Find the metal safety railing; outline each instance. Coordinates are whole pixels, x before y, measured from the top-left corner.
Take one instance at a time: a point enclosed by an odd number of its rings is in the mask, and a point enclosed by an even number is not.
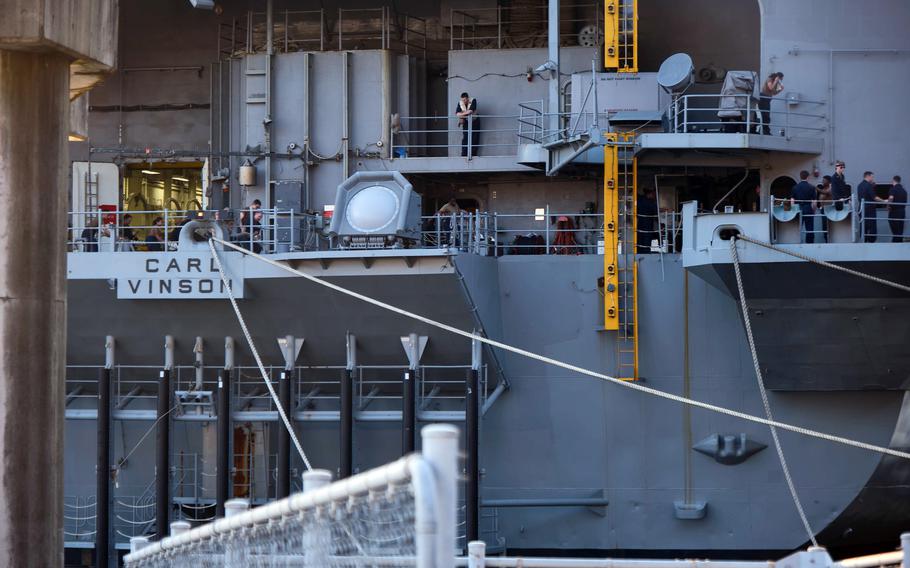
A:
[[[427,19],[397,12],[392,6],[381,6],[374,8],[349,9],[339,8],[336,12],[324,9],[310,10],[275,10],[272,15],[271,35],[268,24],[267,13],[263,11],[248,11],[244,17],[219,23],[218,50],[221,57],[231,57],[268,51],[270,38],[273,53],[357,49],[387,49],[406,54],[426,58],[432,31]]]
[[[772,198],[772,206],[769,210],[769,221],[772,227],[772,242],[781,242],[779,224],[790,222],[799,224],[799,243],[817,244],[831,242],[830,228],[831,220],[829,212],[838,217],[849,217],[851,236],[850,242],[885,242],[902,243],[907,235],[908,216],[906,205],[878,201],[871,203],[861,200],[856,208],[850,198],[836,201],[826,200],[799,200],[788,198]],[[846,214],[836,214],[846,210]]]
[[[196,219],[200,211],[168,210],[117,210],[111,211],[96,210],[92,211],[73,211],[68,214],[68,237],[67,244],[69,252],[163,252],[177,250],[180,229],[186,222]],[[300,250],[318,250],[320,245],[317,235],[322,220],[318,215],[297,213],[292,210],[276,209],[258,209],[253,211],[247,209],[227,212],[204,212],[219,221],[226,238],[249,250],[266,253],[279,253]]]
[[[711,132],[759,134],[781,136],[788,139],[794,137],[815,137],[827,130],[826,103],[797,98],[776,98],[766,97],[756,98],[749,94],[726,95],[714,95],[694,94],[680,96],[672,101],[667,114],[667,131],[674,133],[704,133]],[[796,110],[804,106],[811,107],[811,111]]]
[[[903,243],[907,234],[908,215],[906,204],[894,204],[883,201],[869,202],[862,200],[858,212],[858,224],[860,239],[864,242],[884,242]]]
[[[605,130],[609,124],[610,113],[577,112],[571,111],[555,113],[549,113],[544,110],[545,102],[541,100],[519,102],[519,109],[517,134],[520,144],[549,144],[574,139],[590,132],[595,126]],[[583,101],[581,107],[585,106],[587,101]],[[557,125],[554,130],[553,124]]]
[[[64,525],[64,540],[68,543],[94,543],[96,533],[96,501],[95,496],[68,496],[64,497],[63,513]]]
[[[421,246],[428,248],[448,248],[484,256],[572,254],[599,254],[603,232],[603,214],[579,213],[568,214],[551,212],[547,205],[531,214],[467,213],[423,217],[423,226]]]
[[[449,50],[538,48],[547,46],[548,20],[548,4],[544,0],[534,3],[515,3],[488,8],[451,8],[449,12]],[[592,47],[603,44],[604,16],[603,2],[562,3],[560,7],[560,26],[559,35],[561,45],[580,45]]]
[[[519,127],[516,115],[478,115],[472,120],[467,120],[456,117],[425,116],[421,117],[401,117],[397,123],[393,123],[390,133],[392,158],[462,156],[470,159],[477,156],[517,156]]]

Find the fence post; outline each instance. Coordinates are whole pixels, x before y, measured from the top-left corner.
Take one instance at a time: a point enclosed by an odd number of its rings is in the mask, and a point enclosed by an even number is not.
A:
[[[547,204],[545,208],[545,217],[544,221],[545,225],[545,244],[546,250],[545,254],[548,255],[550,254],[550,242],[549,219],[550,219],[549,212],[549,205]]]
[[[473,156],[473,114],[465,118],[467,121],[467,159],[471,160]]]
[[[438,568],[455,568],[456,529],[456,502],[458,473],[457,468],[457,460],[459,437],[459,431],[457,427],[447,424],[434,424],[422,428],[423,456],[433,469],[435,480],[435,502],[437,506],[437,532],[436,561],[434,565]]]
[[[485,542],[481,541],[472,541],[468,543],[468,568],[485,568]]]
[[[746,118],[746,133],[749,134],[751,133],[751,96],[747,95]],[[769,126],[770,124],[770,109],[769,111]]]
[[[685,95],[683,98],[683,132],[688,132],[688,99]]]

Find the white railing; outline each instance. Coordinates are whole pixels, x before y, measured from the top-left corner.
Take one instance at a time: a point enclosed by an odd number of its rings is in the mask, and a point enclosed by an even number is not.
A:
[[[278,253],[302,250],[319,250],[318,228],[322,221],[317,215],[296,213],[292,210],[276,209],[260,209],[253,211],[247,209],[235,211],[148,210],[74,211],[68,214],[68,250],[72,252],[163,252],[176,250],[181,226],[188,220],[196,219],[198,215],[220,222],[227,238],[241,246],[258,253]]]
[[[455,157],[462,156],[470,159],[477,156],[516,156],[519,142],[518,134],[519,130],[518,115],[483,115],[477,114],[475,120],[465,120],[452,116],[424,116],[402,117],[391,128],[390,135],[392,158],[421,157]]]
[[[827,127],[824,102],[792,98],[778,98],[762,97],[758,99],[750,95],[685,95],[677,98],[671,103],[667,116],[669,133],[697,133],[712,132],[761,134],[787,137],[820,137]]]
[[[852,227],[852,236],[848,242],[884,242],[903,243],[907,232],[908,218],[906,205],[883,202],[868,203],[864,200],[860,201],[854,210],[854,201],[850,199],[834,201],[817,200],[799,200],[788,198],[772,198],[772,206],[769,211],[769,221],[773,229],[781,222],[786,223],[791,222],[799,224],[799,243],[817,244],[831,242],[830,227],[834,219],[850,216]],[[778,242],[777,231],[772,230],[772,242]]]
[[[438,424],[423,428],[423,453],[407,456],[385,466],[330,484],[328,471],[315,471],[304,475],[305,491],[267,505],[233,515],[188,531],[181,526],[179,532],[151,545],[141,539],[132,540],[132,552],[123,559],[127,567],[268,566],[285,566],[289,565],[326,567],[360,565],[452,568],[454,564],[457,473],[458,429],[453,426]]]
[[[861,235],[861,240],[865,242],[890,242],[899,243],[903,242],[906,234],[908,221],[907,208],[906,204],[896,204],[880,202],[868,203],[864,200],[860,202],[858,225]]]

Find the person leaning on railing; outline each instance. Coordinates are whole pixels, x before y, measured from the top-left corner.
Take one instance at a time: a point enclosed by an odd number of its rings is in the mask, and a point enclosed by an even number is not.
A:
[[[93,215],[86,218],[86,225],[81,234],[82,246],[83,252],[98,252],[98,219]]]
[[[824,213],[826,207],[832,205],[832,180],[831,176],[827,175],[823,176],[821,184],[816,185],[816,207],[818,211]],[[828,220],[825,214],[821,215],[822,233],[827,240],[828,233]]]
[[[164,225],[164,221],[163,217],[159,216],[152,221],[152,226],[148,231],[145,239],[146,245],[146,249],[150,252],[164,252],[164,234],[163,229]]]
[[[760,93],[759,108],[761,112],[762,124],[762,131],[764,135],[771,135],[770,125],[771,113],[770,108],[772,98],[782,92],[784,88],[782,81],[785,75],[780,72],[770,74],[762,85]]]
[[[458,125],[463,129],[462,142],[462,156],[468,156],[468,151],[469,135],[468,137],[469,124],[472,132],[470,137],[471,151],[472,156],[478,156],[479,136],[480,122],[477,115],[477,103],[476,99],[471,98],[467,92],[461,93],[459,102],[455,110],[455,114],[458,118]]]
[[[118,248],[123,251],[132,251],[137,240],[136,234],[134,230],[131,226],[133,216],[127,212],[121,219],[118,241]]]

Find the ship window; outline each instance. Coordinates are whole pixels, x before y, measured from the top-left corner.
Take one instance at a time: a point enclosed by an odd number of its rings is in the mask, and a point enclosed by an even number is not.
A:
[[[796,180],[788,176],[780,176],[773,180],[770,187],[770,193],[773,198],[786,199],[792,197],[792,190],[796,184]]]

